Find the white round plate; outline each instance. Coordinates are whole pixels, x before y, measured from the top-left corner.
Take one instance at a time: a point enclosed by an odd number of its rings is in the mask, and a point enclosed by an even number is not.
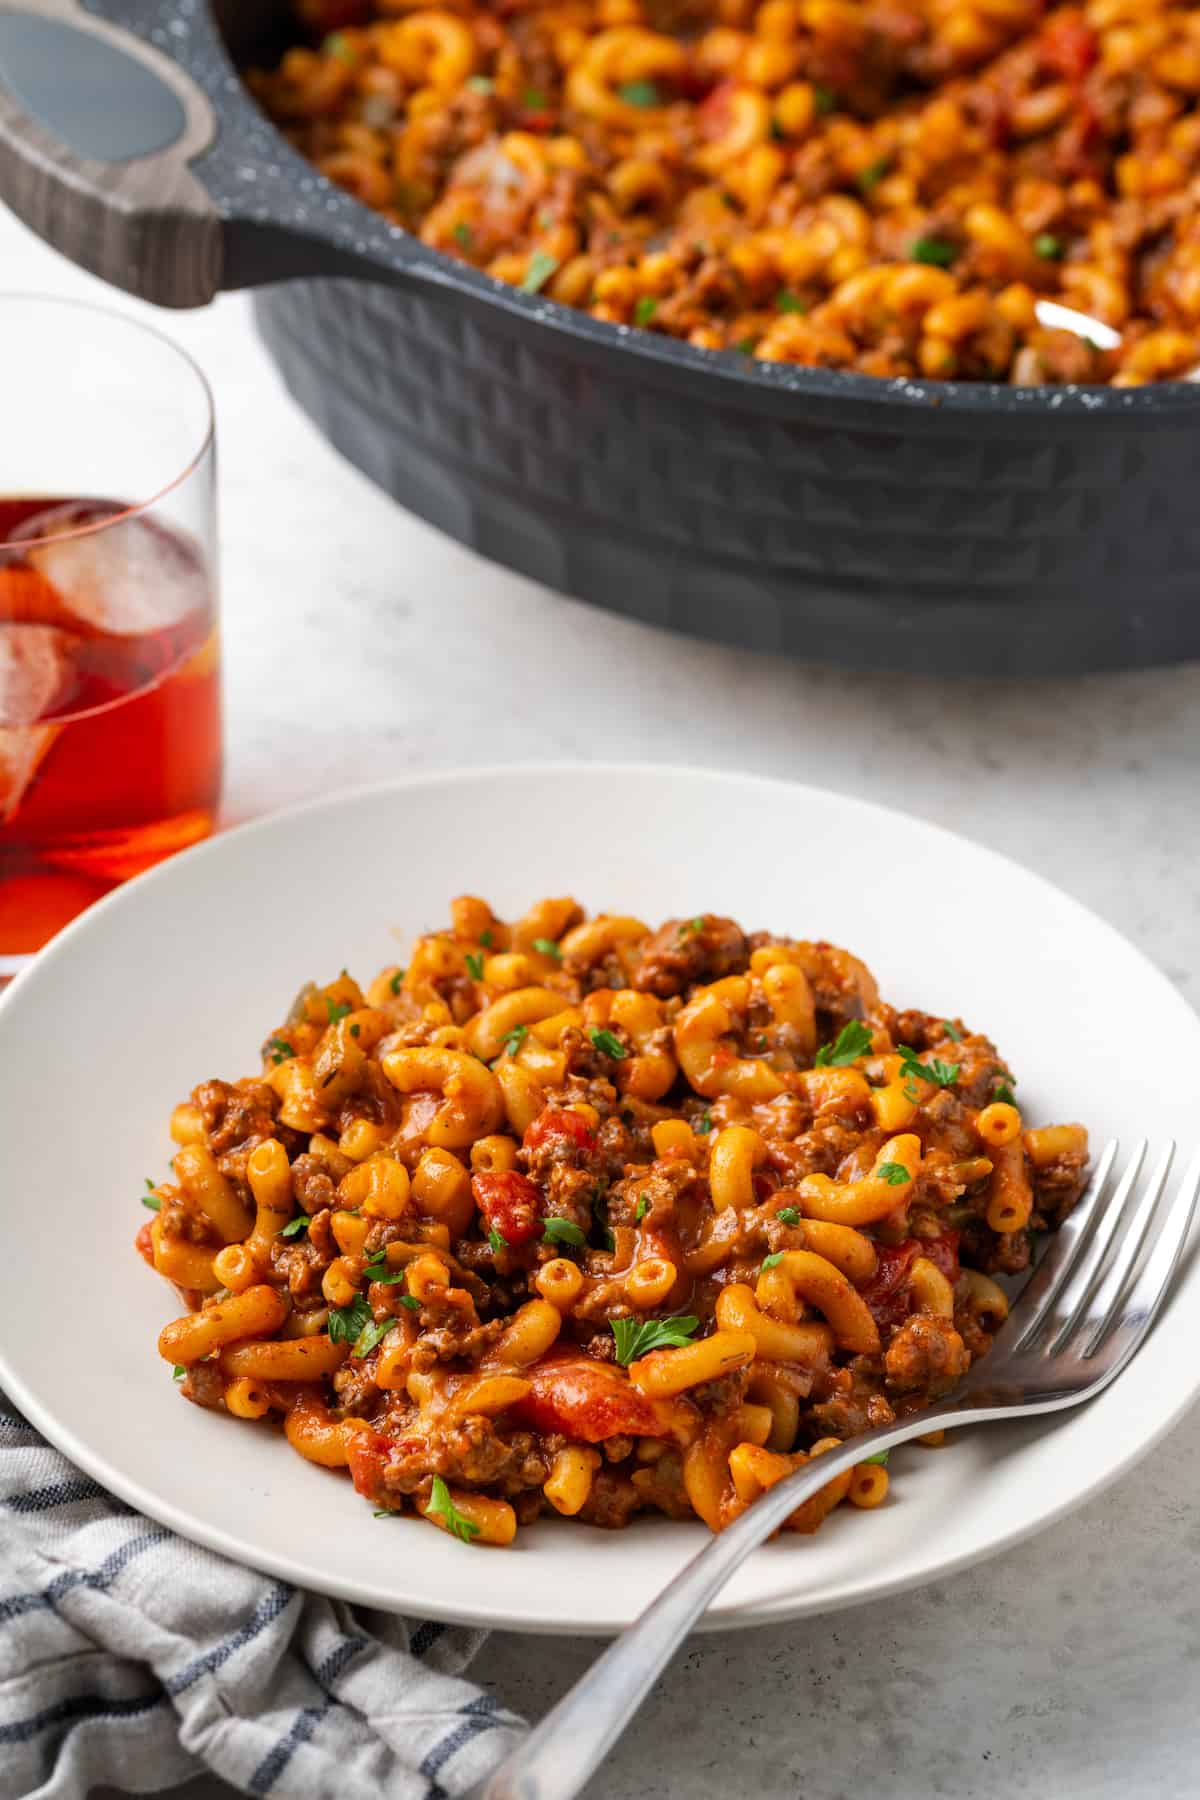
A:
[[[451,896],[476,891],[511,917],[540,895],[571,892],[587,907],[661,919],[711,909],[756,926],[842,942],[866,958],[890,1001],[963,1017],[992,1035],[1018,1075],[1021,1105],[1034,1120],[1085,1120],[1096,1144],[1112,1136],[1193,1143],[1200,1023],[1163,976],[1111,928],[1033,874],[976,845],[909,817],[816,789],[693,769],[543,766],[419,778],[323,801],[213,839],[115,893],[62,934],[0,1001],[0,1134],[6,1177],[0,1228],[0,1382],[50,1440],[113,1492],[194,1540],[282,1578],[371,1606],[455,1621],[570,1634],[623,1628],[705,1539],[702,1527],[642,1519],[617,1534],[554,1519],[541,1521],[504,1552],[467,1547],[416,1520],[377,1521],[345,1477],[305,1464],[275,1432],[198,1409],[180,1398],[154,1344],[174,1297],[133,1251],[144,1178],[166,1172],[169,1110],[201,1079],[254,1072],[260,1043],[306,979],[328,980],[344,965],[363,978],[398,958],[416,933],[444,922]],[[1195,1260],[1134,1368],[1089,1408],[1054,1420],[966,1432],[938,1453],[912,1447],[894,1457],[889,1503],[870,1515],[841,1510],[811,1539],[786,1535],[754,1554],[707,1618],[722,1627],[816,1613],[882,1596],[971,1564],[1058,1518],[1127,1468],[1177,1420],[1200,1386],[1192,1323],[1200,1282]]]

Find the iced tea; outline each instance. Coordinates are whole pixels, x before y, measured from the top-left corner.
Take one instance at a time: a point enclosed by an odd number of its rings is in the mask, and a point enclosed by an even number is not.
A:
[[[205,548],[186,532],[113,499],[38,496],[0,499],[0,966],[38,948],[69,919],[117,883],[212,830],[220,786],[221,741],[215,594]]]

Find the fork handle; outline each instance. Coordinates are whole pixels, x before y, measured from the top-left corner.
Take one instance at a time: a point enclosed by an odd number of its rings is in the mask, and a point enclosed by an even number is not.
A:
[[[618,1637],[508,1758],[469,1796],[467,1800],[570,1800],[581,1789],[647,1697],[654,1682],[695,1623],[735,1570],[798,1506],[851,1466],[941,1425],[967,1422],[973,1412],[934,1407],[912,1418],[870,1431],[819,1457],[767,1491],[732,1524],[702,1548],[625,1633]]]

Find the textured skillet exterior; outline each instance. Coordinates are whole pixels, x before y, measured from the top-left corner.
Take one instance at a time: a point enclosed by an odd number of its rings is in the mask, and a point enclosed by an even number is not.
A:
[[[1200,388],[1040,390],[873,381],[862,376],[751,365],[603,324],[506,289],[427,250],[316,177],[257,110],[233,72],[205,0],[90,0],[91,10],[139,30],[188,67],[216,104],[222,134],[194,169],[227,218],[234,279],[261,280],[266,226],[278,235],[269,252],[282,272],[370,258],[399,288],[358,281],[294,280],[263,289],[255,301],[260,331],[294,397],[338,448],[404,505],[493,559],[582,598],[661,625],[822,662],[938,673],[1059,673],[1154,664],[1200,657]]]

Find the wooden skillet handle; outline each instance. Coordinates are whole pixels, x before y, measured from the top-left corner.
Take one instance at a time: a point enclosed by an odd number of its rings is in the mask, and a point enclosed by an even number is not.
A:
[[[76,0],[0,0],[0,196],[35,232],[82,267],[133,294],[163,306],[186,307],[208,303],[222,284],[222,222],[213,202],[188,165],[216,136],[215,118],[207,97],[180,67],[138,37],[82,10]]]

